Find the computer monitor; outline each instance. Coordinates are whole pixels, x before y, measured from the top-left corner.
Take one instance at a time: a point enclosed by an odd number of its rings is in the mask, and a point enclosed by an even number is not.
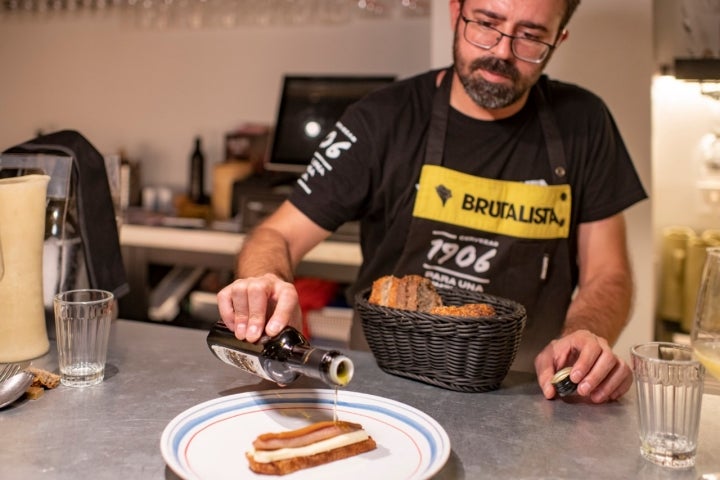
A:
[[[333,127],[348,106],[372,91],[395,81],[395,76],[362,75],[352,76],[306,76],[286,75],[283,79],[281,94],[269,154],[265,166],[265,170],[303,173],[314,152],[321,141]]]

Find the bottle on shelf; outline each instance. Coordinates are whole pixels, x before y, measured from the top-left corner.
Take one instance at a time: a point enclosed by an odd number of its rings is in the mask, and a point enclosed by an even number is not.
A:
[[[195,138],[195,145],[190,160],[190,176],[188,196],[191,201],[196,204],[205,204],[207,199],[204,193],[204,177],[205,159],[202,147],[202,140],[199,136]]]
[[[262,378],[284,385],[291,383],[302,375],[319,379],[332,387],[348,385],[354,372],[354,365],[350,358],[337,351],[313,347],[299,331],[289,326],[284,329],[275,337],[265,336],[255,343],[239,340],[220,320],[211,329],[207,337],[208,346],[218,359]]]

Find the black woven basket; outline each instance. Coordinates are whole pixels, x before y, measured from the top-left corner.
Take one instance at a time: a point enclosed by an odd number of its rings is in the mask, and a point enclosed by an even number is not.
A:
[[[484,392],[498,389],[508,372],[518,350],[526,320],[526,309],[517,302],[487,294],[475,293],[457,289],[439,291],[445,305],[461,305],[469,303],[487,303],[494,307],[497,315],[486,317],[462,317],[433,315],[426,313],[379,306],[368,302],[370,288],[357,294],[355,301],[368,343],[379,367],[386,372],[452,390],[470,392]]]

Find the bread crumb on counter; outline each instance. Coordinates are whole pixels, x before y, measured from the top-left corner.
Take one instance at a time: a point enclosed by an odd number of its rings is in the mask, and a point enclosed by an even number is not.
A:
[[[60,375],[55,374],[46,370],[34,367],[28,367],[26,370],[34,375],[34,379],[31,387],[41,387],[45,389],[53,389],[57,387],[60,383]]]

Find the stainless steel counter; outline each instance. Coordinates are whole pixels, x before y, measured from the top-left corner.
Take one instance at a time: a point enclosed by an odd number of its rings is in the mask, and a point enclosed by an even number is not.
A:
[[[120,320],[113,324],[105,383],[83,390],[61,386],[35,401],[26,400],[0,412],[0,479],[173,479],[177,476],[164,464],[159,445],[164,427],[178,414],[199,403],[233,393],[278,388],[216,360],[206,346],[204,331]],[[704,395],[697,468],[687,471],[670,471],[652,465],[640,458],[634,390],[617,403],[598,405],[545,400],[531,375],[511,373],[499,391],[477,394],[453,392],[388,375],[377,368],[370,353],[348,352],[355,362],[356,376],[348,389],[398,400],[431,414],[446,430],[451,440],[452,454],[437,479],[527,478],[648,479],[697,479],[700,474],[720,469],[720,395]],[[56,371],[55,350],[34,364]],[[304,378],[288,388],[325,386]]]

